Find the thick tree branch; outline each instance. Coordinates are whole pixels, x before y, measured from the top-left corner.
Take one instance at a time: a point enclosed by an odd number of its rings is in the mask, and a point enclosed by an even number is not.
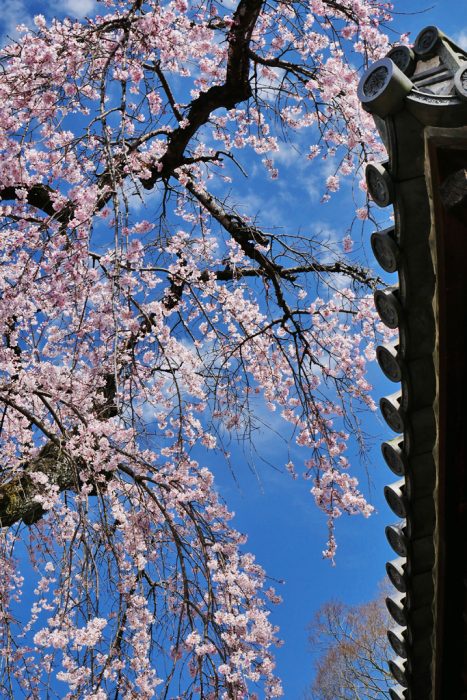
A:
[[[40,210],[60,223],[66,223],[72,218],[73,210],[71,203],[67,205],[58,212],[54,207],[54,203],[53,198],[55,193],[53,189],[47,185],[43,184],[38,184],[28,187],[18,184],[17,186],[13,186],[6,188],[0,189],[0,200],[15,200],[19,199],[18,190],[26,189],[26,200],[29,204]]]
[[[217,199],[206,190],[192,181],[188,181],[185,185],[186,188],[203,206],[241,246],[245,245],[252,242],[265,246],[269,243],[270,238],[258,229],[240,218],[236,213],[228,212],[220,203]],[[255,252],[253,246],[247,254],[255,259]]]
[[[190,140],[208,120],[212,112],[221,108],[232,109],[251,96],[251,88],[249,80],[249,69],[250,65],[249,48],[252,34],[263,4],[263,0],[240,0],[233,17],[233,22],[227,38],[229,48],[227,60],[226,78],[223,85],[215,85],[203,92],[192,102],[186,117],[187,125],[176,129],[169,135],[168,148],[157,168],[154,168],[151,177],[141,182],[146,189],[151,189],[157,181],[172,176],[175,169],[183,164],[183,154]]]
[[[383,283],[378,277],[375,277],[369,269],[356,265],[351,265],[338,261],[334,263],[326,264],[313,262],[308,265],[295,266],[286,268],[281,268],[278,272],[279,276],[284,280],[294,282],[299,275],[309,273],[336,274],[341,274],[349,277],[356,282],[367,286],[372,289]],[[228,267],[214,272],[215,278],[219,281],[226,281],[237,280],[246,277],[259,277],[263,275],[262,269],[258,268]],[[208,279],[208,270],[205,274],[205,279]]]
[[[380,282],[379,278],[375,278],[369,270],[361,266],[338,261],[328,264],[322,264],[314,261],[306,265],[285,268],[277,264],[256,247],[256,243],[265,246],[271,239],[261,231],[244,220],[234,213],[229,213],[212,194],[190,180],[185,184],[186,188],[223,227],[240,246],[247,256],[258,264],[258,268],[248,268],[243,270],[239,268],[222,270],[216,273],[217,279],[226,281],[240,277],[255,276],[267,276],[275,279],[280,278],[286,280],[293,281],[297,275],[309,272],[328,274],[345,274],[357,282],[373,288]]]
[[[295,63],[278,58],[265,58],[254,52],[250,49],[249,54],[250,59],[256,64],[265,65],[263,66],[279,68],[294,75],[300,79],[309,80],[316,77],[316,71]]]
[[[37,521],[45,514],[40,502],[40,495],[50,487],[57,487],[59,492],[67,490],[77,490],[77,472],[70,460],[60,446],[49,440],[41,450],[37,457],[29,461],[22,473],[14,475],[10,480],[0,486],[0,527],[9,527],[22,521],[29,526]],[[44,475],[49,479],[46,487],[38,480],[34,478],[33,474]]]

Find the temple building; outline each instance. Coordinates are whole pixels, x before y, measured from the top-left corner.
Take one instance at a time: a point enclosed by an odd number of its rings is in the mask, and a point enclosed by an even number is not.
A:
[[[398,557],[387,564],[387,572],[395,590],[386,603],[396,626],[387,633],[396,658],[389,664],[398,686],[391,691],[393,700],[467,700],[467,243],[467,53],[432,25],[419,32],[413,47],[397,46],[383,59],[373,64],[360,81],[359,97],[364,108],[373,116],[387,150],[388,162],[367,165],[366,176],[369,193],[378,206],[394,208],[394,226],[372,234],[371,244],[377,260],[385,272],[398,274],[397,285],[376,291],[375,304],[383,323],[399,332],[395,345],[378,347],[377,354],[382,372],[401,388],[380,402],[383,417],[397,436],[382,445],[383,458],[399,480],[385,488],[386,499],[399,520],[386,528],[387,539]]]

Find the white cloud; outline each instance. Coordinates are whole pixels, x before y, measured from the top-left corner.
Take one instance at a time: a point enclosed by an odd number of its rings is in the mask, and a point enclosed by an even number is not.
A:
[[[236,208],[239,213],[252,217],[254,222],[261,228],[270,229],[276,229],[289,223],[289,216],[287,211],[282,207],[276,204],[276,196],[270,189],[261,195],[250,193],[242,197],[241,202]]]
[[[49,0],[49,2],[28,2],[24,0],[1,0],[0,31],[0,43],[5,44],[8,38],[18,38],[18,33],[16,29],[17,25],[25,25],[34,29],[33,17],[38,14],[42,13],[49,17],[52,15],[60,18],[66,15],[79,19],[88,16],[93,15],[97,9],[96,0]]]
[[[332,227],[325,221],[318,221],[320,220],[312,222],[311,229],[313,236],[324,242],[325,245],[331,248],[339,243],[340,239],[340,235],[336,229]]]
[[[274,103],[277,97],[279,89],[285,73],[285,69],[275,68],[271,68],[267,77],[262,75],[258,78],[258,82],[255,88],[256,95],[266,102]]]
[[[64,0],[60,2],[51,2],[50,6],[52,10],[56,10],[61,14],[66,14],[76,18],[81,18],[93,14],[96,6],[95,0]]]
[[[29,15],[23,0],[3,0],[2,7],[2,11],[0,21],[0,36],[1,34],[2,44],[6,38],[15,38],[19,35],[16,29],[17,25],[22,24],[30,25],[32,21],[32,17]]]
[[[459,45],[461,49],[467,50],[467,27],[464,27],[460,32],[454,35],[453,39],[455,43]]]
[[[321,160],[320,167],[320,178],[322,176],[323,186],[326,179],[330,176],[335,175],[338,167],[338,161],[332,157],[328,157],[327,159]]]
[[[296,145],[289,143],[281,142],[278,144],[279,150],[271,153],[271,156],[274,162],[288,167],[294,164],[298,164],[302,157],[297,148]]]
[[[302,189],[306,192],[310,199],[311,204],[318,203],[323,195],[324,191],[323,182],[321,178],[314,173],[309,173],[309,174],[302,176],[300,180],[300,185]]]

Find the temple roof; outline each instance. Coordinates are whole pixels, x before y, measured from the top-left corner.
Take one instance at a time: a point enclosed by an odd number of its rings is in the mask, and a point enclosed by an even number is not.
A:
[[[393,700],[442,700],[467,697],[467,421],[464,400],[467,383],[467,324],[464,319],[467,300],[467,276],[464,271],[467,249],[467,54],[437,28],[429,25],[418,34],[413,47],[395,46],[386,57],[370,66],[360,82],[359,97],[364,108],[372,114],[387,149],[388,162],[368,164],[365,175],[370,196],[380,207],[394,207],[394,226],[372,234],[371,243],[377,261],[386,272],[398,274],[398,284],[375,292],[375,305],[384,324],[399,331],[397,343],[377,348],[377,356],[381,369],[400,389],[380,402],[382,416],[397,436],[382,444],[382,456],[398,480],[385,488],[385,498],[399,520],[386,528],[387,539],[398,557],[387,564],[387,572],[396,592],[386,601],[396,626],[387,633],[396,656],[390,665],[398,686],[391,691]]]

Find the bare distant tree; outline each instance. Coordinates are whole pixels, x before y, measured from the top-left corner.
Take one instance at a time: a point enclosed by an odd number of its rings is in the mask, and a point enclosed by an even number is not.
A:
[[[394,686],[394,681],[389,671],[388,663],[391,653],[387,638],[386,632],[391,623],[384,601],[384,596],[382,592],[377,598],[361,605],[349,606],[340,601],[327,602],[316,613],[309,627],[309,639],[312,646],[319,654],[316,663],[316,673],[315,680],[307,696],[308,700],[380,700],[390,697],[389,689]]]

